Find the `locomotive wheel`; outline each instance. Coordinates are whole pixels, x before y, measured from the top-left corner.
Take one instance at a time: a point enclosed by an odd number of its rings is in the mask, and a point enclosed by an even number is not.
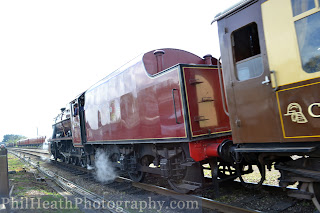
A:
[[[218,166],[219,170],[218,173],[218,177],[223,180],[224,179],[228,179],[233,180],[237,178],[236,174],[236,170],[232,166],[222,162],[219,162]],[[230,178],[232,177],[234,176],[234,178]]]
[[[131,180],[133,180],[135,182],[139,182],[143,181],[144,178],[146,173],[141,171],[136,171],[134,172],[128,172],[128,174]],[[141,159],[141,165],[148,166],[146,165],[150,165],[149,161],[147,156],[146,156]]]
[[[54,152],[51,151],[52,154],[54,158],[54,161],[57,161],[58,157],[57,159],[57,151],[56,146],[58,146],[54,143],[50,143],[52,144],[49,146],[51,146],[51,150],[54,150]]]
[[[190,192],[190,190],[189,189],[185,189],[178,186],[183,182],[181,180],[179,181],[172,179],[168,179],[168,182],[172,189],[177,192],[182,194],[186,194]]]
[[[190,192],[190,189],[181,188],[179,185],[183,184],[183,181],[185,177],[187,172],[187,168],[186,166],[182,166],[180,165],[183,160],[186,158],[184,158],[184,154],[183,152],[171,159],[173,161],[171,170],[175,172],[176,173],[171,176],[173,177],[168,178],[168,182],[172,189],[177,192],[183,194]]]
[[[88,167],[87,166],[87,163],[86,158],[81,158],[80,161],[80,166],[84,168]]]
[[[72,160],[72,164],[76,166],[77,165],[79,165],[79,158],[78,157],[74,157]]]
[[[309,183],[308,190],[309,188],[309,192],[314,193],[314,198],[313,196],[312,200],[314,204],[318,210],[319,212],[320,210],[320,182],[312,182],[314,183]]]
[[[54,155],[53,153],[54,161],[57,161],[58,160],[57,155],[55,152]]]
[[[252,172],[252,165],[248,165],[248,170],[244,170],[245,166],[240,164],[236,164],[236,168],[237,170],[238,176],[241,182],[241,184],[247,188],[252,189],[259,189],[262,185],[265,179],[265,174],[266,172],[265,165],[258,164],[257,166],[259,170],[261,177],[260,181],[256,185],[248,184],[245,182],[242,176],[243,174],[247,174]]]
[[[112,163],[117,165],[118,166],[114,166],[115,171],[116,170],[119,170],[119,166],[118,165],[120,165],[120,154],[118,153],[113,153],[109,158],[110,162],[112,162]]]
[[[129,172],[128,173],[128,174],[131,180],[133,180],[135,182],[140,182],[144,179],[145,175],[145,172],[137,171],[133,173]]]
[[[65,162],[69,164],[71,164],[72,160],[72,159],[69,155],[68,157],[67,155],[66,160]]]

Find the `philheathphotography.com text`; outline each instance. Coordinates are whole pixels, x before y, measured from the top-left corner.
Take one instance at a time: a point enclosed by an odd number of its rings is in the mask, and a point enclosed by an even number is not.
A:
[[[8,206],[9,205],[10,209],[20,209],[18,210],[27,209],[48,209],[52,210],[65,209],[111,209],[115,210],[117,212],[122,212],[125,210],[135,210],[139,212],[144,212],[148,210],[153,210],[159,212],[166,210],[172,210],[194,212],[198,212],[202,209],[198,200],[182,200],[170,199],[165,200],[155,199],[151,197],[146,197],[145,199],[133,200],[113,199],[114,200],[106,199],[99,201],[93,201],[85,197],[83,198],[75,198],[72,200],[67,197],[62,198],[58,199],[50,199],[46,195],[41,197],[30,197],[10,198],[2,198],[2,203]]]

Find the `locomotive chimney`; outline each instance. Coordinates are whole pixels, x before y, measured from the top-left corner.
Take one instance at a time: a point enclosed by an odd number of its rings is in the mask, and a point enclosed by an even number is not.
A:
[[[212,57],[213,59],[212,55],[208,54],[203,57],[205,61],[205,64],[209,65],[213,65],[212,62]]]
[[[165,51],[161,50],[155,50],[153,54],[155,55],[157,63],[157,73],[162,71],[163,69],[163,56],[165,53]]]

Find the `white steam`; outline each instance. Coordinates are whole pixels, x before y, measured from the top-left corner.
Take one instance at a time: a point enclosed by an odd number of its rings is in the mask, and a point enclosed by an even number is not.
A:
[[[112,181],[117,177],[116,172],[115,172],[111,162],[110,163],[109,157],[106,152],[101,149],[98,149],[95,156],[95,171],[97,180],[101,182],[108,182]]]
[[[49,149],[49,143],[46,138],[44,142],[42,145],[42,147],[40,146],[39,148],[43,150],[49,151],[48,147]],[[50,159],[50,157],[47,157],[41,156],[41,160],[47,162],[48,164],[51,160]]]
[[[89,165],[88,163],[87,166],[87,170],[93,170],[94,168],[94,167]]]
[[[50,158],[42,156],[41,157],[40,156],[41,160],[47,163],[50,163],[51,162]]]
[[[45,141],[42,146],[43,151],[44,150],[48,150],[48,145],[50,144],[46,141]]]

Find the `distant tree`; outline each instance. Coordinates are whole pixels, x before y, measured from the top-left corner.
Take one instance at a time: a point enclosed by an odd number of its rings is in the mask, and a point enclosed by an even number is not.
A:
[[[309,73],[312,73],[320,71],[320,55],[317,56],[313,57],[308,61],[308,62],[303,65],[304,70]]]
[[[8,143],[12,142],[16,142],[22,139],[28,138],[26,137],[21,135],[7,134],[3,136],[3,138],[2,142]]]

